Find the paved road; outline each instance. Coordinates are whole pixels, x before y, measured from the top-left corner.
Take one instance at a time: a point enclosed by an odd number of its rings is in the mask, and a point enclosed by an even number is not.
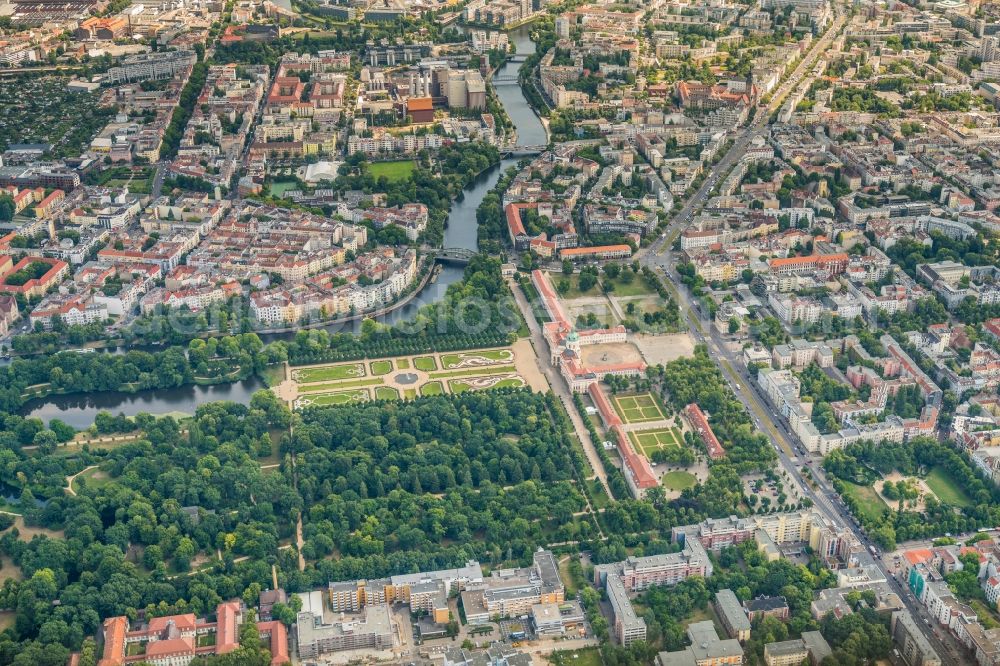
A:
[[[155,164],[155,174],[150,192],[150,196],[151,200],[155,200],[161,195],[164,181],[165,181],[167,161],[160,161]]]
[[[788,427],[768,405],[737,356],[707,318],[703,319],[692,294],[682,283],[670,250],[677,237],[707,200],[710,193],[743,155],[748,144],[754,137],[766,135],[770,113],[779,108],[788,93],[800,86],[808,86],[811,80],[807,75],[817,58],[825,52],[846,21],[841,15],[821,38],[817,40],[793,73],[775,92],[766,109],[759,108],[753,120],[736,138],[732,147],[720,161],[709,170],[701,186],[669,223],[664,234],[639,254],[639,260],[664,274],[680,308],[681,314],[698,342],[707,346],[710,356],[715,359],[723,375],[747,410],[757,428],[769,436],[778,458],[792,480],[824,515],[837,525],[848,527],[868,549],[872,544],[841,502],[817,464],[798,444]],[[862,563],[875,565],[888,580],[891,587],[900,597],[922,631],[945,664],[959,664],[965,661],[953,647],[942,642],[924,621],[928,619],[926,611],[889,572],[883,563],[864,552]],[[804,463],[811,466],[816,483],[815,489],[803,478]]]

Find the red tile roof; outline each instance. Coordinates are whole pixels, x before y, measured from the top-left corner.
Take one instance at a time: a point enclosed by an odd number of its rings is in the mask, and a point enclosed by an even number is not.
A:
[[[714,433],[704,413],[697,404],[691,403],[685,407],[685,412],[691,424],[705,444],[709,454],[712,459],[719,459],[725,456],[725,450]]]
[[[98,662],[98,666],[123,666],[125,659],[125,635],[128,629],[128,620],[123,616],[107,618],[104,622],[104,650],[102,659]]]

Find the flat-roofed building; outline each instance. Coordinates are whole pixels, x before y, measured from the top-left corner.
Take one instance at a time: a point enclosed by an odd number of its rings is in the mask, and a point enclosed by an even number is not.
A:
[[[384,650],[393,647],[393,633],[391,616],[388,605],[382,604],[367,606],[358,614],[345,615],[341,613],[335,617],[329,617],[323,607],[323,597],[319,592],[299,596],[304,599],[303,608],[297,615],[296,630],[298,641],[299,656],[303,658],[313,658],[325,653],[349,650],[364,649]]]
[[[613,627],[615,636],[621,644],[626,646],[633,642],[646,639],[646,625],[644,619],[636,614],[620,577],[615,574],[610,574],[607,579],[606,589],[608,598],[612,608],[614,622]]]
[[[743,607],[733,591],[729,589],[718,590],[715,599],[715,607],[720,620],[729,637],[744,642],[750,639],[751,631],[751,624]]]
[[[787,641],[769,643],[764,646],[764,661],[767,666],[798,666],[808,659],[811,666],[819,666],[824,659],[832,654],[832,650],[827,642],[818,631],[808,631],[802,633],[801,638]]]
[[[687,631],[688,638],[692,642],[690,646],[682,650],[671,652],[662,652],[657,655],[656,662],[657,666],[715,666],[738,665],[743,663],[743,650],[738,640],[732,639],[720,639],[711,620],[689,624]]]
[[[893,612],[891,616],[891,634],[900,654],[909,666],[940,666],[941,660],[920,630],[908,612],[904,610]]]

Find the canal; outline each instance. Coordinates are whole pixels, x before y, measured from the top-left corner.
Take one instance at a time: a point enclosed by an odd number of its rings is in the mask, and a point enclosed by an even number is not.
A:
[[[193,413],[198,405],[211,401],[226,400],[247,404],[253,393],[265,386],[257,378],[251,378],[240,382],[207,386],[186,386],[178,388],[132,393],[108,392],[51,396],[29,401],[21,412],[27,416],[39,418],[46,422],[55,417],[78,429],[89,427],[100,410],[133,416],[139,413],[164,414],[172,412]],[[485,196],[496,184],[504,170],[517,162],[512,158],[482,173],[464,193],[462,200],[454,202],[448,217],[444,243],[445,247],[476,250],[478,241],[476,211]],[[519,145],[543,145],[548,143],[546,130],[526,100],[519,85],[497,86],[496,91],[516,130]],[[383,322],[392,324],[414,318],[421,307],[441,299],[449,285],[462,279],[463,268],[445,265],[441,268],[436,280],[428,285],[409,303],[383,318]],[[518,54],[529,54],[535,51],[530,36],[530,26],[521,26],[508,34]],[[497,76],[516,74],[519,63],[508,63],[498,70]],[[261,335],[265,342],[290,338],[294,333]],[[350,326],[360,326],[359,322],[329,328],[333,332],[354,330]]]

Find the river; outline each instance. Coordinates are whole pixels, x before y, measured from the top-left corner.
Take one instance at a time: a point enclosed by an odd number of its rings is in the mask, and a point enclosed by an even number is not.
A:
[[[208,386],[187,386],[178,388],[134,393],[109,392],[52,396],[29,401],[22,411],[26,416],[37,417],[46,422],[55,417],[78,429],[89,427],[100,410],[132,416],[141,412],[160,414],[175,412],[193,413],[198,405],[217,400],[229,400],[247,404],[252,393],[264,387],[258,379],[252,378],[240,382]],[[495,185],[503,171],[518,160],[508,159],[481,174],[465,192],[463,200],[454,202],[448,217],[444,247],[477,250],[478,236],[476,210],[485,196]],[[496,92],[516,129],[519,145],[543,145],[548,142],[546,130],[526,100],[518,85],[497,86]],[[442,267],[435,282],[429,284],[407,305],[394,311],[382,320],[387,323],[397,323],[414,317],[420,307],[441,299],[449,285],[462,279],[463,268],[446,265]],[[534,53],[534,44],[530,38],[530,26],[521,26],[508,34],[518,54]],[[497,76],[517,74],[518,63],[508,63],[498,70]],[[263,335],[262,339],[269,341],[291,337],[292,333]],[[329,329],[338,331],[352,330],[349,325]]]

